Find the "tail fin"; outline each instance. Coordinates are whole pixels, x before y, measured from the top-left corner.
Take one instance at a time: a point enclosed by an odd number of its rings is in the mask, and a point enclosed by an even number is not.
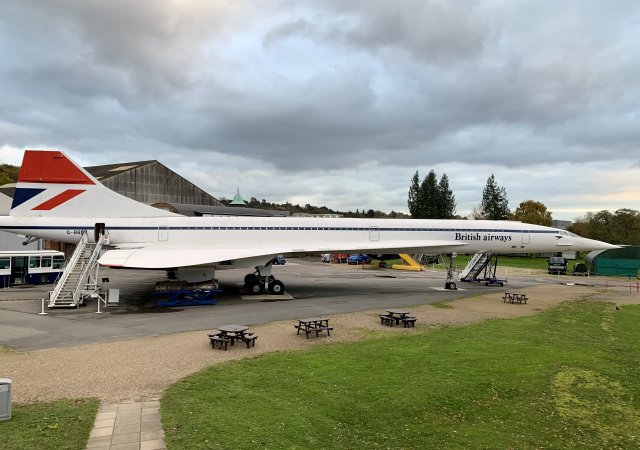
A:
[[[170,216],[175,214],[158,209],[123,196],[107,188],[63,153],[59,151],[39,150],[26,150],[19,174],[10,214],[14,216],[71,217],[95,217],[100,218],[117,217],[121,218],[132,217],[155,217]]]

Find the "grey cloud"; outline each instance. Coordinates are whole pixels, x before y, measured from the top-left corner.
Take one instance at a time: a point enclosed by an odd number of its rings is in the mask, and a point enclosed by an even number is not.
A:
[[[408,53],[417,60],[429,63],[448,63],[480,56],[489,31],[488,27],[474,15],[473,2],[409,1],[379,4],[372,8],[370,2],[357,2],[351,11],[358,14],[358,21],[354,27],[344,33],[344,38],[353,45],[374,50],[397,50]]]

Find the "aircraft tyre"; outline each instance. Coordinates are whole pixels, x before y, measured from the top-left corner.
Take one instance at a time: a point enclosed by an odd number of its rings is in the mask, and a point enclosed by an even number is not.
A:
[[[253,295],[259,295],[263,293],[264,291],[264,283],[263,283],[256,277],[251,283],[248,287],[249,287],[250,293]]]
[[[270,281],[268,288],[270,293],[274,295],[282,295],[284,292],[284,284],[279,280],[275,280]]]
[[[247,274],[244,278],[244,282],[245,286],[250,287],[253,283],[253,282],[258,280],[258,278],[255,274],[251,273],[249,274]]]
[[[445,289],[450,290],[457,290],[457,287],[455,282],[453,282],[447,281],[445,284]]]

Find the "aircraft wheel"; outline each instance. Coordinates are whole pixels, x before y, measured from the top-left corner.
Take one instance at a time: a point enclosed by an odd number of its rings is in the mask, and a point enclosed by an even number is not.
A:
[[[279,280],[273,280],[273,281],[269,283],[269,292],[274,295],[282,295],[284,292],[284,284]]]
[[[449,281],[445,283],[445,289],[450,290],[457,290],[457,287],[455,282],[449,282]]]
[[[247,274],[244,278],[244,282],[245,286],[251,286],[255,280],[256,281],[257,281],[257,277],[255,274],[251,273],[249,274]]]
[[[256,278],[249,286],[250,293],[253,295],[259,295],[263,293],[264,291],[264,283],[262,283],[256,276]]]

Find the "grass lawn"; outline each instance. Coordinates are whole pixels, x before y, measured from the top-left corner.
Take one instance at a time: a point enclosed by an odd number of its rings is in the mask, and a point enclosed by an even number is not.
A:
[[[535,316],[511,320],[495,320],[470,326],[445,328],[315,348],[308,351],[268,354],[248,360],[216,365],[173,385],[161,400],[161,413],[169,449],[220,448],[363,448],[640,448],[640,326],[640,306],[625,306],[618,312],[612,304],[585,302],[569,303]]]
[[[29,405],[12,405],[12,418],[8,421],[0,422],[0,448],[9,450],[84,449],[95,420],[98,407],[98,399],[81,399],[79,400],[62,400],[54,402]]]

